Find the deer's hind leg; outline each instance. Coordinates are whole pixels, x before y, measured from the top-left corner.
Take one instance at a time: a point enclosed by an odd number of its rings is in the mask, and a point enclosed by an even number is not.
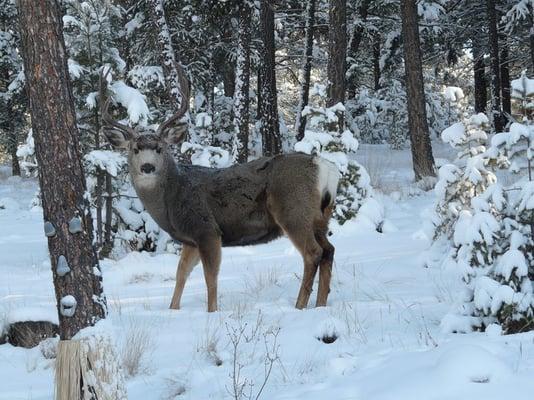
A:
[[[222,248],[221,238],[213,235],[214,236],[210,236],[199,242],[199,251],[202,262],[207,289],[207,294],[208,312],[212,312],[217,311],[217,294],[218,276],[221,259],[221,246]]]
[[[312,291],[314,279],[317,272],[318,266],[322,256],[323,250],[315,238],[312,224],[286,215],[286,218],[275,216],[275,220],[289,238],[300,253],[303,259],[304,265],[304,270],[301,285],[296,303],[296,308],[301,309],[306,308]]]
[[[320,262],[319,263],[319,282],[316,305],[318,307],[327,305],[327,300],[330,289],[330,284],[332,272],[332,268],[335,249],[333,245],[328,241],[327,236],[328,228],[327,226],[328,222],[321,221],[316,228],[315,237],[317,241],[323,250]]]
[[[199,261],[199,252],[197,248],[189,245],[184,244],[181,252],[176,274],[176,282],[174,292],[171,303],[170,308],[173,309],[179,309],[182,296],[186,281],[194,267]]]

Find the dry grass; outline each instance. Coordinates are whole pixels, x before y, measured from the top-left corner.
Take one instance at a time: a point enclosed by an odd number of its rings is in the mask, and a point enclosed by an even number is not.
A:
[[[132,377],[143,373],[147,373],[149,368],[148,363],[154,350],[154,343],[147,325],[133,319],[129,321],[125,334],[125,335],[120,347],[120,358],[123,369],[126,375]]]
[[[186,386],[183,380],[178,376],[172,376],[165,378],[165,389],[164,393],[162,397],[163,400],[173,400],[182,395],[186,392]]]
[[[199,337],[199,341],[197,343],[197,352],[202,355],[211,363],[216,366],[220,366],[224,363],[219,355],[217,350],[220,337],[220,331],[222,328],[222,321],[215,322],[210,318],[206,321],[206,325],[203,334]]]

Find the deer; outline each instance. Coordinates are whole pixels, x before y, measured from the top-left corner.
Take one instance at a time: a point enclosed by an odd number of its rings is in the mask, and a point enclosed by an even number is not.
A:
[[[188,110],[189,96],[189,85],[182,70],[179,75],[182,101],[175,114],[159,125],[155,132],[139,126],[133,128],[117,121],[109,113],[110,98],[106,99],[101,110],[102,128],[107,139],[114,149],[127,151],[127,163],[132,184],[144,207],[157,224],[182,246],[176,273],[176,281],[170,309],[179,309],[185,284],[193,268],[201,261],[207,290],[207,312],[217,311],[217,289],[222,247],[255,245],[265,243],[286,235],[303,257],[304,270],[296,303],[297,310],[307,308],[316,274],[319,269],[319,279],[316,302],[316,307],[327,306],[335,249],[328,239],[330,219],[333,213],[340,175],[336,165],[316,155],[296,153],[264,157],[245,163],[223,168],[212,168],[176,163],[170,147],[182,143],[188,130],[188,122],[183,119]]]

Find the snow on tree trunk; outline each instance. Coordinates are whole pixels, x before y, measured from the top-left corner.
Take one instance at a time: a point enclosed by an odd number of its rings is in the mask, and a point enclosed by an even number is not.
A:
[[[297,141],[303,140],[306,124],[306,118],[302,116],[303,109],[308,105],[312,62],[313,50],[313,40],[314,32],[316,0],[308,0],[306,14],[305,41],[305,57],[303,65],[301,81],[302,81],[295,125],[295,130],[297,134]]]
[[[346,62],[347,37],[346,32],[346,0],[330,0],[329,15],[328,63],[327,71],[328,79],[328,93],[327,106],[332,107],[339,103],[344,104],[345,100],[345,84]],[[344,111],[338,111],[337,129],[342,133],[344,125]]]
[[[486,0],[487,19],[489,46],[490,53],[491,73],[492,95],[491,102],[492,106],[494,130],[497,132],[501,132],[504,127],[502,116],[501,101],[501,86],[500,69],[499,50],[496,3],[495,0]]]
[[[356,92],[356,79],[355,75],[351,70],[351,64],[356,62],[357,57],[364,34],[365,24],[367,21],[369,10],[370,0],[363,0],[360,4],[358,11],[359,16],[354,22],[354,28],[348,44],[347,65],[348,63],[347,78],[347,92],[349,100],[355,96]]]
[[[170,32],[165,15],[163,4],[163,0],[147,0],[149,10],[151,19],[157,30],[158,46],[160,51],[161,61],[167,89],[170,99],[174,103],[176,108],[179,108],[183,101],[187,101],[187,99],[182,99],[182,93],[180,89],[180,83],[179,74],[177,68],[177,62]]]
[[[267,0],[260,0],[260,31],[263,57],[260,68],[260,73],[261,91],[259,96],[261,99],[259,111],[260,117],[260,131],[262,139],[263,154],[267,156],[275,155],[281,153],[281,143],[278,110],[275,65],[274,15],[273,4]]]
[[[401,0],[401,6],[402,32],[404,43],[404,54],[408,115],[412,155],[414,172],[416,181],[429,176],[435,176],[434,165],[434,160],[430,141],[428,123],[427,119],[421,56],[417,7],[415,0]]]
[[[85,345],[73,338],[82,329],[93,326],[106,315],[106,300],[103,293],[102,278],[98,261],[92,242],[92,222],[87,202],[84,197],[86,189],[81,161],[72,92],[69,79],[60,5],[54,0],[33,1],[29,0],[19,0],[18,5],[24,63],[39,173],[44,219],[49,227],[48,244],[59,316],[60,338],[56,371],[56,399],[93,398],[125,398],[119,373],[99,381],[101,368],[105,365],[101,358],[85,371],[81,370],[77,353],[67,351],[67,346],[71,349],[85,349]],[[82,229],[72,229],[72,218],[80,218]],[[112,349],[106,349],[106,359],[115,364]],[[90,380],[82,380],[80,376],[90,376]],[[104,393],[98,387],[105,387]]]
[[[507,36],[503,35],[501,42],[502,43],[500,55],[500,81],[502,102],[503,120],[503,124],[507,121],[512,112],[511,109],[511,100],[509,60],[509,45],[506,37]]]
[[[472,40],[473,65],[474,85],[475,113],[485,113],[487,105],[487,86],[485,70],[484,51],[479,38],[473,35]]]
[[[239,163],[245,163],[248,159],[249,119],[250,115],[249,111],[250,103],[249,93],[250,87],[250,53],[251,31],[252,6],[247,0],[240,5],[237,30],[237,52],[235,82],[234,105],[234,115],[236,130],[234,137],[232,149],[234,159]]]

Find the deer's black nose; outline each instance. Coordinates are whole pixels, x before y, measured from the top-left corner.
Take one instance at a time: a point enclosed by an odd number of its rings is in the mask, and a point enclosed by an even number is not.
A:
[[[155,166],[151,164],[146,163],[142,165],[140,169],[141,169],[141,172],[146,173],[151,173],[155,171]]]

